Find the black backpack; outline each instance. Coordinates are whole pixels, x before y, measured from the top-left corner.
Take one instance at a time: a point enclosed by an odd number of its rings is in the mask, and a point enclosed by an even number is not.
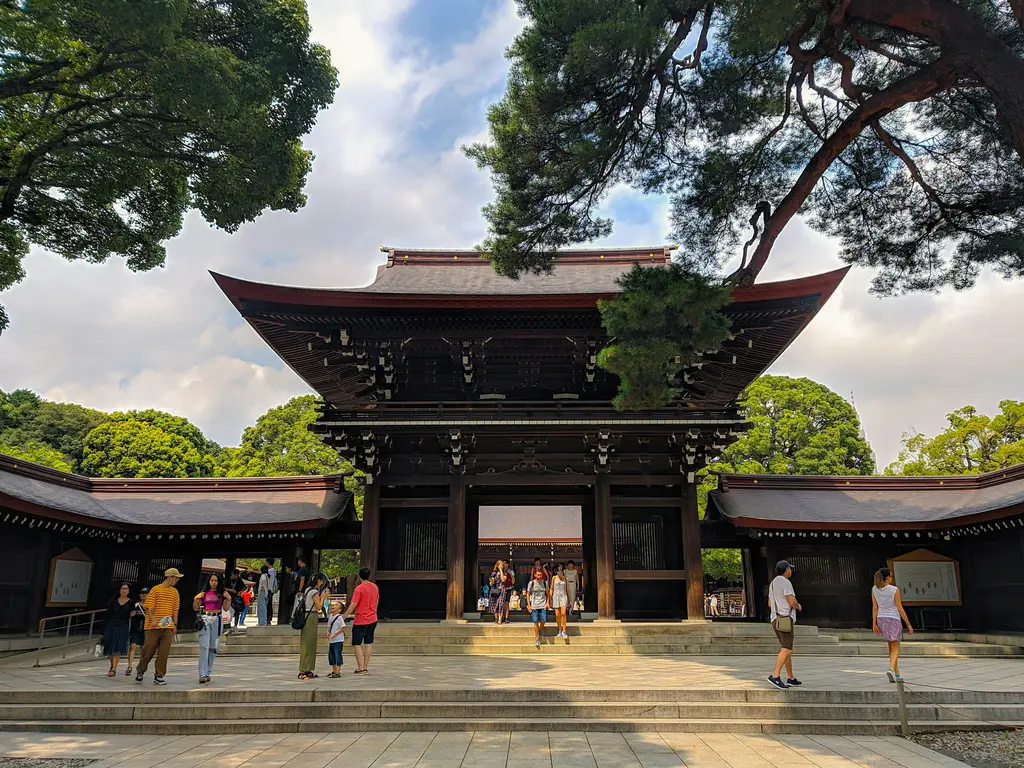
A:
[[[309,616],[315,609],[305,610],[306,596],[312,588],[307,588],[306,592],[299,596],[293,610],[291,620],[291,626],[294,630],[301,631],[304,627]]]

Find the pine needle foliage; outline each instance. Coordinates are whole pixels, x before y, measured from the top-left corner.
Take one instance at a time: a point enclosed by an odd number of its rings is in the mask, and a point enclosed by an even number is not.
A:
[[[619,411],[653,410],[667,406],[686,392],[683,377],[684,369],[699,363],[703,355],[717,352],[730,334],[730,322],[722,311],[730,299],[731,287],[711,277],[687,270],[676,262],[663,267],[645,267],[637,264],[617,281],[624,292],[617,298],[598,302],[603,324],[612,341],[598,356],[598,365],[619,377],[621,387],[612,404]]]

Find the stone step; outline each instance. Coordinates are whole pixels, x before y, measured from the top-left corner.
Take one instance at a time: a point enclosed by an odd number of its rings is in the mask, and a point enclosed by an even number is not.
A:
[[[453,718],[425,718],[417,721],[404,718],[260,719],[234,717],[229,719],[188,721],[182,720],[13,720],[2,723],[2,730],[24,732],[140,734],[145,736],[166,735],[242,733],[302,733],[408,731],[509,731],[510,724],[508,718],[467,719]],[[589,719],[584,730],[594,732],[665,732],[866,735],[896,735],[900,731],[898,722],[879,720],[798,720],[630,718]],[[579,718],[533,718],[515,720],[516,731],[561,731],[578,732],[583,729]],[[909,722],[913,732],[931,732],[963,729],[963,722],[926,720]],[[1024,727],[1024,721],[971,723],[971,730],[998,730]]]
[[[270,707],[283,706],[290,710],[292,704],[405,703],[446,703],[454,701],[475,704],[536,704],[567,705],[599,703],[675,702],[679,704],[764,704],[787,705],[871,705],[883,707],[896,705],[897,695],[895,685],[883,690],[847,690],[798,688],[781,691],[769,687],[744,689],[706,689],[688,688],[666,689],[636,688],[616,689],[489,688],[447,689],[439,688],[399,689],[345,688],[342,680],[337,687],[294,688],[253,691],[247,688],[158,688],[148,684],[110,690],[0,690],[0,706],[29,705],[56,708],[66,705],[123,706],[146,705],[179,705],[202,706],[249,704]],[[930,690],[923,692],[907,691],[908,703],[914,705],[971,705],[1024,707],[1024,691]],[[323,686],[332,686],[325,678],[321,678]]]
[[[771,626],[765,623],[721,624],[706,622],[680,622],[666,623],[569,623],[568,628],[570,635],[616,637],[669,634],[676,635],[692,633],[717,637],[775,637]],[[375,637],[408,636],[480,636],[518,634],[531,635],[534,627],[528,622],[520,622],[498,625],[492,622],[478,624],[472,623],[447,625],[436,623],[417,623],[413,624],[385,623],[378,624]],[[243,632],[251,637],[287,637],[296,633],[290,626],[249,626]],[[816,626],[797,625],[796,632],[797,637],[821,637],[830,642],[839,641],[837,636],[820,634]],[[548,628],[554,626],[554,617],[549,613]],[[326,622],[319,623],[326,629]]]
[[[607,702],[575,703],[557,702],[501,703],[501,716],[516,721],[533,718],[549,719],[616,720],[635,718],[656,719],[678,719],[897,721],[900,712],[895,704],[811,704],[788,702],[760,703],[677,702],[664,700],[648,702]],[[54,706],[35,704],[0,705],[0,724],[12,721],[83,721],[166,720],[197,721],[230,719],[238,709],[237,704],[85,704]],[[493,714],[494,702],[379,702],[295,703],[287,705],[287,714],[296,719],[329,720],[347,718],[400,718],[415,721],[426,719],[453,719],[482,720]],[[916,721],[957,721],[963,723],[1024,720],[1024,705],[907,705],[910,718]],[[281,712],[281,705],[253,703],[246,706],[246,712],[258,720]]]

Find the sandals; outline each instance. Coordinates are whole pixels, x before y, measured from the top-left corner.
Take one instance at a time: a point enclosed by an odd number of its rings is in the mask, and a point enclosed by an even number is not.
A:
[[[124,674],[127,676],[131,675],[133,670],[132,666],[128,666]]]
[[[117,671],[112,668],[108,670],[107,677],[112,678],[116,676],[116,672]]]
[[[298,680],[308,680],[318,678],[318,675],[313,672],[300,672],[298,676]]]
[[[201,684],[205,684],[211,682],[211,678],[207,676],[205,677],[200,677],[199,679],[199,683]]]
[[[341,677],[340,673],[333,672],[327,675],[328,680],[329,679],[337,679]]]

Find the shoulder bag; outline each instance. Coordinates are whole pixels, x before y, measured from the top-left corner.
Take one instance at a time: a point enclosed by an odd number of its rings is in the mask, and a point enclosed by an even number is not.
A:
[[[305,607],[307,601],[306,598],[311,588],[308,588],[299,599],[294,608],[291,621],[291,626],[294,630],[301,631],[304,627],[309,616],[316,608],[307,610]]]
[[[787,615],[777,615],[774,625],[775,629],[781,633],[789,633],[793,632],[792,606],[790,606],[790,613]],[[774,586],[774,579],[769,589],[769,597],[772,602],[773,607],[775,607],[775,599],[772,593]]]

